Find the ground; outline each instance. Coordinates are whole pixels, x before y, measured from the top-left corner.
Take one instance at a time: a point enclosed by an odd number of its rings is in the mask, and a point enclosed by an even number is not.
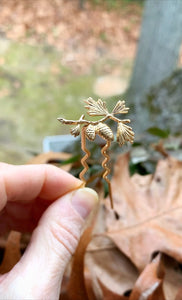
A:
[[[68,118],[78,118],[82,112],[82,100],[90,96],[96,98],[100,95],[109,102],[111,96],[121,96],[127,86],[133,65],[140,28],[142,6],[135,3],[126,4],[124,0],[120,8],[110,10],[106,7],[93,5],[87,0],[84,10],[79,10],[77,1],[63,1],[34,0],[30,1],[20,0],[1,1],[0,22],[0,31],[1,35],[0,44],[0,124],[1,128],[0,135],[1,147],[0,160],[12,163],[25,163],[27,159],[34,154],[42,151],[42,141],[45,136],[66,133],[65,129],[55,119],[60,116]]]

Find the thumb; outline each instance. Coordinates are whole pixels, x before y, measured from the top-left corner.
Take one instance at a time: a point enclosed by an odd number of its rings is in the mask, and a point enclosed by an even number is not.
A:
[[[59,297],[61,283],[63,274],[66,267],[77,246],[85,220],[88,215],[98,202],[98,198],[96,192],[88,188],[82,188],[65,195],[50,205],[41,218],[37,227],[33,233],[30,243],[20,262],[16,265],[10,273],[15,272],[16,279],[12,281],[15,285],[17,290],[18,286],[22,286],[26,287],[27,296],[39,299],[58,299]],[[11,286],[13,289],[12,282],[11,282]]]

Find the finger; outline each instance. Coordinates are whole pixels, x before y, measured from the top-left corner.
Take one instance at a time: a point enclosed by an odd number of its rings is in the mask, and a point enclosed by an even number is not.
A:
[[[26,166],[16,166],[5,169],[4,168],[0,174],[0,210],[6,205],[7,201],[23,202],[26,203],[30,202],[36,198],[39,197],[46,200],[54,200],[71,190],[75,189],[75,188],[80,186],[80,181],[68,173],[56,167],[49,165],[28,165]]]
[[[28,296],[32,299],[58,299],[62,277],[67,264],[75,250],[79,240],[84,221],[93,208],[98,202],[97,194],[92,189],[84,188],[68,194],[59,199],[49,206],[49,207],[42,217],[37,228],[34,232],[29,246],[21,260],[7,276],[4,283],[6,287],[11,280],[11,290],[15,285],[17,290],[19,285],[22,285],[22,279],[23,281],[23,285],[29,293]]]
[[[9,164],[2,162],[0,162],[0,172],[2,172],[4,170],[12,169],[12,168],[17,166]]]

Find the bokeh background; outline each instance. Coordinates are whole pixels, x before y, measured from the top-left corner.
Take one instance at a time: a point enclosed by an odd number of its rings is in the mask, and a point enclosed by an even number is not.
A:
[[[124,99],[131,108],[131,115],[132,125],[136,133],[135,155],[141,157],[141,161],[147,159],[145,146],[145,141],[151,141],[154,137],[163,139],[168,138],[168,144],[180,156],[182,119],[181,114],[182,81],[180,52],[182,40],[182,2],[177,0],[161,0],[157,1],[147,0],[50,0],[0,0],[0,75],[0,160],[16,164],[25,163],[33,156],[42,152],[42,142],[45,136],[58,135],[68,133],[69,129],[56,121],[59,116],[76,119],[83,113],[83,100],[91,96],[96,100],[100,98],[106,101],[108,106],[112,106],[118,99]]]

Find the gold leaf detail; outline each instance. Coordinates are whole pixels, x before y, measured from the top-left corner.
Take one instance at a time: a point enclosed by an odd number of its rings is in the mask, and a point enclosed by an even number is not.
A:
[[[114,140],[114,136],[112,131],[108,125],[101,123],[99,123],[96,127],[96,133],[108,141],[112,141]]]
[[[96,127],[90,124],[89,124],[86,129],[85,132],[86,136],[90,141],[94,141],[96,133]]]
[[[71,135],[73,135],[75,137],[79,136],[80,132],[80,125],[78,125],[74,127],[70,130]]]
[[[121,147],[125,142],[130,141],[128,142],[133,143],[134,139],[134,133],[131,127],[126,125],[121,122],[119,124],[118,122],[117,135],[117,141]]]
[[[86,104],[85,108],[88,109],[88,114],[91,116],[104,116],[108,114],[108,109],[107,111],[106,103],[100,99],[98,99],[98,101],[93,100],[90,96],[87,100],[84,100],[84,101],[87,105]]]
[[[128,113],[129,108],[125,107],[125,101],[123,101],[119,100],[116,104],[112,112],[112,114],[116,114],[123,113],[123,114]]]

